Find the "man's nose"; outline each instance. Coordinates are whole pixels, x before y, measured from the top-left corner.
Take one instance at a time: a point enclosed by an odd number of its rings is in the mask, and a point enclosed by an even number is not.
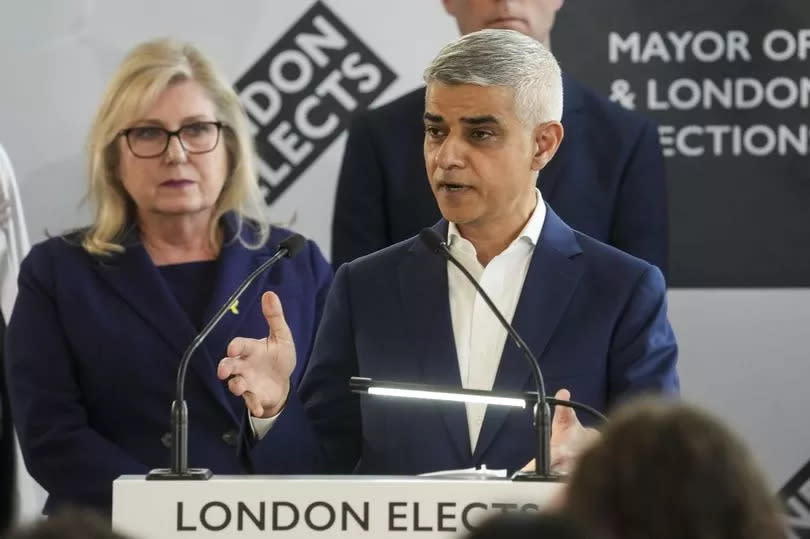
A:
[[[443,169],[458,168],[462,167],[464,163],[464,146],[455,136],[448,136],[443,140],[434,157],[436,166]]]

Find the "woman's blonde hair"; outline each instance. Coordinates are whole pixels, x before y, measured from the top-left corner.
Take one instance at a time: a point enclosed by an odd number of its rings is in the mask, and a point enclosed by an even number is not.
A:
[[[224,123],[221,135],[226,146],[229,174],[215,205],[213,217],[209,226],[209,238],[215,251],[219,250],[219,221],[226,212],[233,211],[238,217],[238,229],[235,237],[252,249],[264,245],[270,230],[263,217],[263,207],[254,166],[254,149],[246,118],[237,96],[230,84],[223,79],[208,59],[193,45],[168,39],[158,39],[139,44],[127,55],[109,84],[92,125],[88,142],[89,172],[88,198],[94,207],[96,217],[82,240],[83,247],[93,255],[107,255],[125,251],[121,241],[135,217],[135,206],[119,178],[119,147],[117,143],[120,132],[145,113],[163,91],[174,83],[189,80],[199,83],[214,103],[218,120]],[[242,239],[241,229],[247,218],[256,228],[251,240]]]

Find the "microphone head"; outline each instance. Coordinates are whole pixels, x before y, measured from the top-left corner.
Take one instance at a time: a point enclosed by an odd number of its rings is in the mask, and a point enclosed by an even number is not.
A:
[[[306,239],[300,234],[294,233],[279,243],[279,249],[286,249],[286,258],[294,258],[304,247],[306,243]]]
[[[424,228],[419,234],[419,238],[433,253],[444,254],[447,248],[444,240],[436,231],[431,228]]]

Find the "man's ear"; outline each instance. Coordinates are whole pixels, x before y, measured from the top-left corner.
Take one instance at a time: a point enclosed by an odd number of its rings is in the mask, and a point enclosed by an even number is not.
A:
[[[541,124],[536,127],[533,132],[535,145],[535,151],[532,160],[532,170],[540,171],[546,166],[556,153],[563,139],[564,131],[562,124],[558,121],[549,121]]]

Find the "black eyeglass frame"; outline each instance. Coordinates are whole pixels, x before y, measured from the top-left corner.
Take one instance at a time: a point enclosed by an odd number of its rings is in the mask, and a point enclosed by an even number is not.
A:
[[[124,136],[129,149],[135,157],[146,159],[154,158],[162,156],[168,148],[171,138],[176,136],[184,152],[196,155],[208,153],[214,150],[218,146],[221,135],[222,129],[229,127],[221,121],[200,121],[185,125],[174,131],[170,131],[160,126],[154,125],[150,125],[136,126],[119,131],[118,136]],[[129,136],[132,131],[144,128],[152,128],[161,130],[166,136],[166,141],[163,149],[158,153],[146,155],[138,154],[133,148]],[[200,125],[214,125],[217,129],[216,140],[210,149],[201,151],[189,150],[185,145],[180,135],[183,130]]]

